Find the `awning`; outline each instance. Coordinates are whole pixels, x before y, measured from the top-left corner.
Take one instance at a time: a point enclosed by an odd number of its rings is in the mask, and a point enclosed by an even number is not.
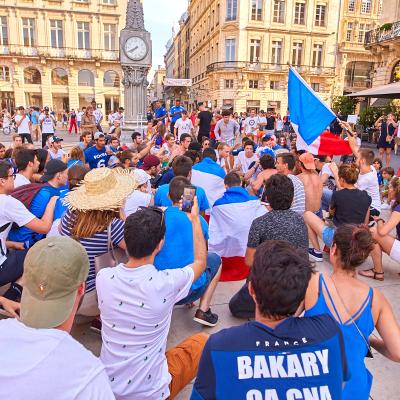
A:
[[[356,97],[379,98],[400,99],[400,82],[399,82],[373,87],[369,89],[352,93],[345,96],[349,97]]]
[[[384,107],[388,106],[391,100],[387,98],[377,98],[370,104],[372,108],[373,107]]]
[[[176,87],[191,87],[192,85],[192,80],[190,79],[180,79],[168,78],[164,78],[163,84],[165,85],[163,86]]]

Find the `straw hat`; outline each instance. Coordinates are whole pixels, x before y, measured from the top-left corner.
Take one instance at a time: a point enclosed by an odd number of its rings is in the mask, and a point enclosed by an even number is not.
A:
[[[86,174],[80,186],[68,193],[65,200],[70,209],[82,211],[96,210],[100,210],[104,211],[108,210],[112,211],[121,208],[127,196],[133,192],[137,186],[135,178],[131,173],[122,171],[112,170],[108,168],[98,168],[92,170]]]

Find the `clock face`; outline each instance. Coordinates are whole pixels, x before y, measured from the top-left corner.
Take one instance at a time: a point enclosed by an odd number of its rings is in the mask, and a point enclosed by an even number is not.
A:
[[[129,38],[128,38],[125,43],[124,48],[126,54],[130,59],[135,60],[140,60],[144,58],[146,56],[147,52],[147,48],[146,44],[143,39],[139,37],[134,36]]]

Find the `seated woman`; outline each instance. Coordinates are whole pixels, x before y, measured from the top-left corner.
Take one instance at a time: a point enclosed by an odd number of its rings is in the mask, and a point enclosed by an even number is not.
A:
[[[389,203],[393,201],[392,210],[389,220],[385,222],[384,220],[378,217],[373,217],[376,222],[376,226],[371,228],[371,232],[377,244],[371,254],[373,260],[374,268],[358,272],[363,276],[381,281],[384,281],[384,274],[382,262],[382,252],[384,252],[390,256],[395,262],[400,262],[400,177],[394,177],[390,182],[389,186],[388,199]],[[389,234],[396,227],[396,237]]]
[[[326,225],[325,222],[312,212],[306,211],[304,215],[304,220],[308,228],[309,238],[313,247],[309,249],[309,257],[315,261],[323,261],[322,252],[321,253],[318,237],[322,238],[323,242],[327,247],[331,247],[336,227],[346,223],[355,224],[359,224],[363,223],[368,224],[369,220],[369,210],[371,203],[371,197],[364,191],[359,190],[355,186],[359,173],[359,169],[353,164],[344,164],[339,167],[338,174],[338,183],[341,189],[333,192],[329,210],[330,214],[333,218],[333,226]]]
[[[350,374],[350,380],[346,382],[343,392],[343,400],[368,400],[372,384],[372,376],[366,367],[364,360],[366,356],[371,356],[371,347],[392,361],[400,362],[400,328],[396,320],[390,305],[382,293],[357,279],[355,272],[356,268],[366,260],[374,246],[374,240],[367,226],[363,225],[358,226],[345,224],[338,227],[333,238],[333,243],[330,250],[330,258],[333,268],[333,272],[329,274],[316,273],[312,275],[305,297],[305,316],[309,317],[327,313],[337,321],[343,334],[345,347],[347,351],[347,363]],[[379,338],[371,333],[376,328],[380,336]]]

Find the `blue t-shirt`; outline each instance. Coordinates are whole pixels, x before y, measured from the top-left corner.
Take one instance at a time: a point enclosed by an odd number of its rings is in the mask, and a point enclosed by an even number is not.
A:
[[[54,211],[53,221],[60,219],[63,215],[68,209],[68,207],[65,202],[65,198],[69,192],[68,188],[64,189],[61,189],[60,192],[59,197],[57,200]]]
[[[109,160],[110,158],[112,156],[106,153],[106,149],[105,147],[99,151],[96,146],[93,146],[84,151],[86,161],[89,165],[90,169],[109,166],[108,165]]]
[[[51,197],[55,196],[59,196],[60,192],[60,188],[55,188],[51,186],[45,186],[38,191],[32,200],[29,210],[35,216],[40,219],[42,218],[44,214],[49,201]],[[26,248],[30,247],[38,241],[45,237],[45,235],[37,233],[28,228],[24,226],[19,228],[11,230],[9,234],[9,240],[24,243]]]
[[[174,178],[174,174],[172,168],[170,168],[164,173],[162,175],[158,183],[158,187],[163,186],[161,185],[169,184],[172,179]]]
[[[257,321],[252,321],[240,326],[223,330],[210,336],[204,348],[192,394],[191,400],[232,399],[268,399],[272,400],[291,399],[323,399],[342,400],[342,382],[349,379],[343,339],[339,326],[333,318],[325,314],[311,318],[300,318],[290,317],[279,324],[273,329]]]
[[[154,196],[154,202],[155,206],[162,207],[167,207],[172,206],[172,202],[168,196],[169,190],[169,184],[164,184],[166,185],[159,186]],[[203,188],[196,186],[196,194],[200,211],[205,211],[210,208],[206,194]]]
[[[34,126],[35,125],[39,123],[39,116],[40,116],[39,112],[35,111],[33,112],[32,112],[31,116],[30,120],[31,118],[31,122]]]
[[[156,256],[154,262],[155,267],[159,270],[182,268],[193,263],[194,259],[193,246],[193,236],[192,225],[185,213],[175,206],[170,206],[164,212],[166,228],[165,239],[162,249]],[[192,290],[202,287],[206,282],[206,274],[204,271],[197,280],[192,285]],[[200,216],[200,220],[204,237],[207,242],[208,239],[208,226],[204,218]]]
[[[180,113],[175,115],[176,116],[171,117],[171,122],[175,123],[178,119],[182,117],[181,111],[185,111],[185,108],[181,106],[174,106],[170,109],[170,113],[171,115],[178,112]]]
[[[155,116],[156,119],[161,118],[161,117],[166,116],[167,112],[166,108],[162,107],[159,107],[161,108],[157,108],[154,112]]]
[[[73,166],[78,165],[84,165],[84,161],[83,163],[81,160],[71,159],[67,161],[67,165],[69,169],[70,168]]]

